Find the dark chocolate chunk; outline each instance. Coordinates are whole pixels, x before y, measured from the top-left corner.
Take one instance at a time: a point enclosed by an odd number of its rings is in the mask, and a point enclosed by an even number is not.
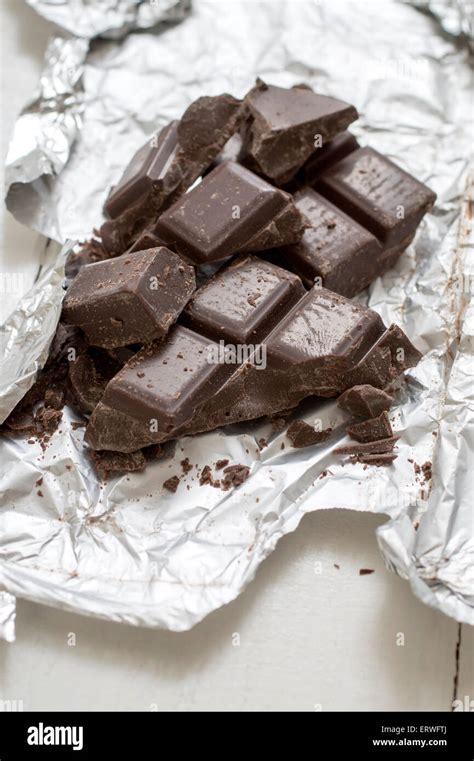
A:
[[[136,342],[145,343],[164,336],[175,321],[195,289],[195,277],[193,268],[183,262],[180,258],[165,247],[130,254],[83,267],[67,292],[63,307],[63,316],[66,321],[80,327],[86,334],[93,345],[104,347],[119,347]]]
[[[338,135],[315,151],[301,169],[300,172],[301,178],[304,184],[311,185],[318,180],[323,171],[332,166],[359,147],[357,140],[350,132],[346,131]]]
[[[160,208],[160,194],[165,199],[175,190],[181,179],[181,173],[173,162],[178,148],[178,122],[174,121],[162,129],[157,135],[153,135],[136,153],[132,158],[121,178],[109,195],[105,204],[105,211],[110,218],[115,218],[142,198],[152,193],[157,196],[156,201],[156,208]]]
[[[298,277],[254,256],[247,256],[238,259],[220,271],[205,285],[198,289],[182,314],[181,321],[190,328],[217,341],[223,339],[234,344],[245,344],[257,342],[276,325],[282,314],[298,301],[305,292],[301,282]]]
[[[359,575],[363,576],[364,575],[369,575],[373,573],[374,573],[374,569],[362,568],[359,571]]]
[[[384,410],[389,410],[393,402],[393,397],[385,391],[367,384],[361,384],[348,389],[341,395],[337,401],[338,406],[356,416],[373,418],[381,414]]]
[[[347,428],[347,432],[350,437],[360,442],[365,443],[391,437],[393,434],[392,426],[388,417],[387,411],[383,411],[378,417],[372,418],[362,422],[353,424]]]
[[[352,152],[334,166],[323,173],[316,187],[319,192],[327,197],[347,214],[351,216],[387,246],[398,244],[409,236],[413,234],[425,213],[431,209],[436,199],[435,194],[427,187],[386,158],[371,148],[365,147]]]
[[[329,438],[332,432],[332,428],[328,428],[322,431],[317,431],[309,424],[302,420],[295,420],[289,425],[287,432],[288,437],[295,448],[300,448],[310,446],[321,443]]]
[[[304,223],[289,194],[272,186],[264,180],[238,164],[229,161],[220,165],[204,178],[200,184],[180,199],[160,216],[156,228],[158,235],[184,257],[197,264],[215,261],[239,252],[257,251],[296,242],[300,239],[304,229]]]
[[[280,88],[257,80],[257,84],[246,97],[244,101],[248,114],[243,131],[243,147],[241,158],[250,168],[277,183],[282,184],[290,180],[315,150],[317,135],[321,138],[323,144],[345,130],[358,116],[356,108],[344,102],[327,96],[315,94],[309,87]]]
[[[215,464],[216,470],[219,470],[223,468],[228,465],[229,461],[228,459],[221,459],[216,461],[216,466]]]
[[[333,450],[334,454],[349,455],[361,455],[377,453],[378,454],[392,451],[395,444],[398,440],[400,436],[391,436],[381,440],[362,443],[340,447]]]
[[[93,412],[85,437],[94,448],[133,450],[170,437],[170,433],[188,421],[193,409],[207,399],[214,389],[218,389],[232,371],[230,366],[209,361],[211,346],[218,346],[206,338],[181,326],[176,326],[171,332],[167,341],[160,345],[148,347],[139,352],[109,383],[102,399]]]
[[[311,226],[306,229],[300,242],[285,248],[281,251],[289,268],[298,274],[307,282],[313,282],[318,278],[321,285],[340,294],[350,297],[364,289],[380,274],[382,268],[379,261],[383,252],[382,246],[373,235],[319,194],[310,188],[306,187],[295,193],[295,204]]]

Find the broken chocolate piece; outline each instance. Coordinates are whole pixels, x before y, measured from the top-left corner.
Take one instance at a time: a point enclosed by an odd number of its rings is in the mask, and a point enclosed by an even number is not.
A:
[[[350,388],[341,395],[337,401],[339,407],[358,417],[368,417],[372,418],[378,416],[385,410],[389,410],[393,402],[393,397],[385,391],[367,384],[362,384]]]
[[[63,307],[63,316],[66,321],[80,327],[86,334],[93,345],[108,348],[124,346],[135,342],[148,343],[155,339],[164,337],[181,312],[195,288],[195,277],[193,268],[185,264],[177,255],[165,248],[161,247],[119,257],[83,267],[67,292]]]
[[[411,367],[416,366],[422,355],[411,343],[406,335],[397,325],[391,325],[373,345],[359,362],[348,374],[347,379],[350,386],[366,384],[383,389],[403,372]]]
[[[135,204],[142,198],[153,193],[156,211],[176,188],[182,179],[181,172],[175,161],[178,143],[178,122],[174,121],[163,128],[157,135],[153,135],[134,155],[118,183],[112,190],[107,199],[104,209],[108,216],[113,219]]]
[[[208,174],[197,187],[187,193],[161,215],[156,226],[158,235],[184,257],[196,264],[211,262],[239,252],[257,251],[297,242],[303,233],[304,223],[289,194],[272,186],[264,180],[235,162],[225,162]]]
[[[306,229],[300,242],[280,250],[288,268],[300,275],[309,284],[318,279],[320,285],[348,297],[355,295],[369,285],[386,267],[381,244],[374,236],[351,218],[309,187],[305,187],[295,193],[294,197],[296,206],[311,226]]]
[[[252,169],[278,184],[283,184],[291,179],[315,150],[315,141],[319,135],[323,145],[348,127],[358,116],[356,109],[348,103],[326,96],[317,94],[308,87],[280,88],[257,80],[256,86],[249,92],[244,101],[248,114],[243,130],[243,147],[240,159]]]
[[[329,438],[332,432],[332,428],[328,428],[322,431],[317,431],[309,424],[302,420],[295,420],[289,425],[287,432],[288,437],[295,448],[300,448],[310,446],[321,443]]]
[[[240,258],[221,270],[203,286],[198,289],[182,314],[181,321],[188,327],[216,341],[223,339],[234,344],[247,344],[257,342],[277,324],[283,311],[287,311],[293,305],[305,294],[300,278],[252,255]]]
[[[186,474],[192,470],[194,466],[190,463],[189,458],[184,458],[180,463],[183,473]]]
[[[399,243],[414,233],[422,218],[432,207],[437,196],[426,186],[392,162],[371,148],[365,147],[352,152],[334,166],[324,172],[316,186],[318,192],[327,197],[342,210],[367,229],[386,245],[392,246]]]
[[[364,443],[387,438],[393,436],[393,430],[387,412],[383,411],[379,416],[362,422],[353,424],[347,428],[348,435],[358,441]]]
[[[395,444],[400,437],[398,436],[392,436],[381,440],[344,446],[336,448],[332,451],[336,454],[347,455],[362,455],[376,453],[378,454],[385,453],[392,451]]]

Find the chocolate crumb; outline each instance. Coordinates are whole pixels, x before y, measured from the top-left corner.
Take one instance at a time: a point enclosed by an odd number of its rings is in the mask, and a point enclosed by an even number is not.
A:
[[[338,571],[340,568],[340,566],[339,565],[335,563],[334,566]]]
[[[37,494],[39,497],[43,497],[44,496],[42,491],[40,489],[39,491],[38,489]]]
[[[425,480],[426,481],[431,480],[432,476],[432,464],[430,461],[426,461],[421,467]]]
[[[194,466],[190,463],[189,458],[184,458],[180,463],[183,473],[186,474],[192,470]]]
[[[180,482],[179,478],[176,474],[175,476],[171,477],[164,482],[163,485],[164,488],[173,493],[175,493],[176,492]]]
[[[36,486],[39,487],[43,484],[43,477],[40,477],[35,483]]]
[[[227,459],[220,459],[219,461],[218,459],[215,466],[217,471],[225,467],[229,464],[229,460]]]
[[[257,443],[260,451],[269,445],[266,439],[262,437],[263,438],[258,439]]]
[[[363,576],[365,575],[369,575],[373,573],[374,573],[374,569],[362,568],[359,571],[359,575]]]

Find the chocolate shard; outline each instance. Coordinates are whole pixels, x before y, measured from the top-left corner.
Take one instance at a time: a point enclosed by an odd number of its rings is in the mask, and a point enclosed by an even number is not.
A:
[[[383,389],[392,381],[396,379],[401,373],[417,364],[421,358],[421,353],[415,348],[406,335],[398,326],[392,324],[380,337],[347,376],[348,385],[369,384]]]
[[[104,247],[110,255],[121,255],[156,219],[157,215],[190,187],[193,183],[210,165],[239,126],[243,112],[241,102],[227,94],[216,96],[203,96],[192,103],[185,112],[180,122],[173,122],[165,128],[135,156],[118,187],[114,188],[106,204],[106,209],[113,214],[120,208],[120,214],[102,224],[100,233]]]
[[[360,454],[355,457],[355,461],[366,464],[374,465],[379,467],[381,466],[390,465],[398,456],[394,453],[380,453],[378,454]]]
[[[380,415],[362,422],[355,423],[347,428],[347,432],[350,437],[360,442],[365,443],[391,437],[393,433],[392,427],[388,416],[387,411],[383,411]]]
[[[108,348],[118,347],[137,342],[148,343],[155,339],[164,337],[195,290],[195,277],[193,268],[183,262],[180,257],[163,247],[126,255],[83,267],[68,290],[63,307],[63,317],[66,322],[80,327],[93,345]]]
[[[235,344],[248,344],[257,342],[277,324],[282,313],[298,301],[306,293],[298,277],[254,256],[248,255],[239,258],[221,270],[206,284],[197,290],[182,314],[181,321],[188,327],[216,341],[222,340]]]
[[[288,89],[266,84],[258,79],[256,85],[243,100],[248,114],[243,130],[243,147],[240,160],[254,170],[277,184],[284,184],[290,180],[314,152],[316,136],[320,136],[323,144],[345,130],[358,116],[356,109],[345,102],[326,96],[316,94],[309,88],[296,87]]]
[[[352,152],[334,166],[325,171],[316,185],[316,189],[368,230],[387,246],[399,244],[414,232],[425,214],[431,209],[437,196],[426,186],[376,151],[365,146]]]
[[[344,455],[356,455],[377,454],[391,452],[399,438],[399,436],[393,436],[377,441],[372,441],[365,443],[361,443],[339,447],[334,449],[332,453]]]
[[[338,135],[321,147],[316,149],[301,169],[298,175],[303,183],[307,185],[311,185],[316,182],[324,171],[335,164],[360,147],[358,142],[354,135],[347,130]]]
[[[295,448],[301,448],[321,443],[328,439],[332,432],[332,428],[328,428],[324,430],[320,431],[315,430],[313,427],[303,420],[295,420],[289,425],[287,432],[288,437]]]
[[[385,391],[367,384],[361,384],[349,388],[338,398],[337,403],[340,408],[345,410],[355,416],[360,417],[371,418],[379,416],[384,411],[389,410],[393,402],[393,397]]]
[[[160,216],[156,228],[158,235],[180,254],[195,264],[206,263],[221,259],[236,253],[266,249],[297,242],[302,236],[305,224],[296,208],[290,195],[274,187],[253,173],[234,162],[225,162],[208,174],[197,187],[187,193]]]
[[[156,210],[176,188],[182,180],[181,169],[174,160],[176,156],[178,147],[178,122],[174,121],[161,129],[159,133],[153,136],[135,153],[116,186],[112,189],[106,201],[104,209],[109,218],[113,219],[145,197],[153,194]]]
[[[302,277],[305,282],[310,283],[317,281],[325,287],[349,298],[364,289],[380,274],[385,265],[381,263],[383,249],[380,243],[372,234],[311,188],[305,187],[295,193],[294,197],[296,206],[311,226],[306,229],[300,242],[280,250],[288,267]]]

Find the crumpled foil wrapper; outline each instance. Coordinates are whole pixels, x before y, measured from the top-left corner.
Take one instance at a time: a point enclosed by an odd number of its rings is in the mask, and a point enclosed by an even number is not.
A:
[[[124,36],[130,31],[154,28],[158,25],[182,21],[190,10],[191,0],[118,0],[56,0],[27,0],[28,4],[46,19],[54,23],[70,34],[89,39],[100,36],[117,39]]]
[[[242,97],[258,76],[285,87],[304,81],[320,91],[354,102],[362,116],[353,128],[357,137],[395,160],[438,192],[437,208],[423,220],[415,240],[394,269],[375,282],[363,298],[387,323],[398,322],[425,355],[400,386],[391,421],[399,434],[398,459],[387,469],[347,463],[330,453],[345,438],[345,417],[333,400],[303,405],[299,418],[335,428],[330,441],[305,449],[293,449],[284,432],[272,433],[270,425],[259,421],[180,440],[164,459],[148,464],[146,471],[99,481],[83,448],[83,430],[71,427],[74,415],[69,409],[47,449],[5,436],[2,441],[0,536],[0,586],[11,594],[74,611],[138,625],[185,630],[239,594],[283,535],[296,529],[305,512],[336,507],[387,514],[389,520],[377,530],[380,547],[389,568],[407,579],[418,598],[462,622],[474,622],[473,534],[469,484],[472,453],[472,411],[470,374],[474,317],[469,301],[472,285],[469,228],[472,205],[467,196],[469,160],[469,48],[445,33],[437,18],[406,3],[377,2],[366,13],[354,2],[194,2],[191,16],[160,34],[132,33],[119,42],[99,40],[81,57],[80,41],[71,41],[71,53],[54,57],[55,46],[49,48],[42,85],[52,103],[55,89],[64,108],[56,113],[60,125],[46,154],[42,148],[41,108],[30,120],[37,148],[16,125],[11,148],[9,208],[22,221],[56,241],[83,238],[100,222],[103,199],[133,152],[156,127],[179,115],[196,96],[227,91]],[[0,396],[3,419],[27,390],[46,355],[60,311],[62,270],[68,243],[56,259],[53,252],[41,278],[3,328],[7,373]],[[198,484],[197,470],[222,458],[251,467],[251,475],[240,488],[227,492]],[[180,461],[187,457],[196,467],[182,479],[176,495],[163,490],[164,480],[181,472]],[[432,464],[433,480],[415,474],[415,465]],[[0,620],[12,621],[10,597],[0,609]],[[62,8],[64,26],[71,22],[73,2]],[[270,444],[261,450],[256,442],[264,436]],[[55,3],[36,2],[39,11]]]

